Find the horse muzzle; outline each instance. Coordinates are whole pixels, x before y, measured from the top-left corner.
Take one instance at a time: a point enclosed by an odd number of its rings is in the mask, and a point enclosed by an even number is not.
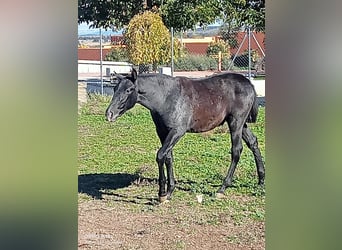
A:
[[[106,111],[106,117],[107,121],[112,122],[114,122],[116,120],[117,116],[115,116],[113,112],[109,111]]]
[[[122,115],[125,111],[124,110],[120,110],[120,111],[115,113],[111,111],[106,111],[106,117],[107,121],[112,122],[116,121],[116,119]]]

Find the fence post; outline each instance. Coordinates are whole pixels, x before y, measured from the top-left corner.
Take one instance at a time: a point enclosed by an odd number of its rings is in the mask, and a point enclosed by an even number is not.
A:
[[[102,58],[103,54],[102,47],[102,30],[101,28],[99,29],[100,35],[100,71],[101,87],[101,95],[105,94],[104,93],[103,88],[103,80],[102,65],[103,67],[102,62]]]
[[[218,71],[221,72],[222,64],[222,53],[223,52],[219,51],[218,56]]]
[[[174,31],[172,26],[171,28],[171,76],[173,76],[174,70]]]
[[[249,26],[248,29],[248,78],[251,79],[251,30]]]

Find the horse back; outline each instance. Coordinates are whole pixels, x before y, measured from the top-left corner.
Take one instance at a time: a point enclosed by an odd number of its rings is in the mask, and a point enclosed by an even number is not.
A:
[[[205,78],[194,79],[186,78],[179,78],[180,83],[183,95],[188,99],[192,113],[191,118],[189,121],[189,132],[202,132],[210,130],[224,123],[228,116],[231,115],[243,114],[247,116],[252,106],[255,96],[254,87],[247,78],[239,74],[229,73],[224,74],[220,74]]]

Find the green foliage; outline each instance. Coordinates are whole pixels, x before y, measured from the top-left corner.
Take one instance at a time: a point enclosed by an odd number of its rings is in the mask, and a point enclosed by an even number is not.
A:
[[[177,31],[183,31],[194,28],[198,24],[202,26],[214,22],[216,18],[220,15],[219,1],[215,0],[209,0],[205,1],[201,0],[190,1],[184,0],[171,0],[169,1],[165,1],[165,4],[161,8],[161,12],[164,22],[167,27],[173,27]]]
[[[223,0],[221,3],[222,12],[221,16],[225,24],[225,28],[228,32],[228,34],[235,31],[235,32],[239,29],[243,27],[249,27],[253,30],[258,30],[256,31],[264,30],[265,26],[265,0]]]
[[[78,0],[78,22],[92,23],[92,27],[101,27],[105,28],[118,29],[126,27],[131,19],[136,15],[145,10],[154,10],[160,13],[165,24],[169,28],[174,27],[175,31],[183,31],[194,28],[197,25],[204,26],[213,22],[218,18],[223,19],[225,23],[228,23],[238,27],[250,26],[252,29],[263,30],[265,26],[265,0],[202,0],[163,0],[147,1],[146,7],[143,0],[137,1],[129,0],[119,1]]]
[[[247,0],[245,5],[240,8],[240,13],[238,17],[239,17],[241,23],[240,27],[244,26],[248,26],[253,30],[260,31],[264,31],[265,27],[265,0],[260,0],[256,1],[252,0]]]
[[[218,68],[218,59],[211,56],[187,54],[177,59],[174,64],[175,66],[175,70],[178,71],[198,71],[213,70],[217,70]],[[227,70],[229,65],[231,61],[229,57],[230,56],[224,55],[222,59],[222,63],[221,68],[223,70]]]
[[[223,57],[222,59],[222,63],[221,68],[223,71],[226,70],[228,70],[229,66],[231,62],[231,61],[230,57]]]
[[[221,40],[216,41],[210,42],[210,44],[208,46],[206,53],[208,56],[213,55],[218,55],[219,53],[220,52],[226,54],[225,56],[229,56],[229,48],[228,44]]]
[[[112,1],[108,0],[78,0],[78,23],[86,22],[87,24],[92,23],[91,27],[100,28],[98,27],[113,29],[119,29],[124,28],[135,15],[140,13],[145,10],[149,10],[159,8],[163,0],[151,0],[147,1],[143,0],[118,0]],[[144,5],[146,1],[147,5]]]
[[[125,40],[127,45],[128,53],[129,58],[131,62],[137,65],[144,64],[151,64],[155,65],[168,62],[171,58],[171,38],[168,30],[163,23],[161,18],[158,14],[149,11],[145,11],[144,13],[134,16],[131,20],[125,33]]]
[[[122,46],[118,46],[120,47],[113,47],[110,52],[106,55],[105,60],[110,61],[116,61],[125,62],[129,61],[128,56],[127,50],[126,47]]]
[[[188,52],[181,43],[180,40],[176,39],[174,39],[174,60],[177,61],[178,59],[183,57],[187,55],[188,53]]]
[[[193,55],[189,54],[185,56],[180,58],[176,61],[175,62],[175,70],[178,71],[196,71],[213,70],[217,69],[217,59],[210,57],[202,55]]]
[[[93,27],[99,28],[100,27],[104,28],[119,29],[127,25],[129,21],[134,15],[139,13],[143,8],[142,1],[139,2],[130,0],[107,1],[89,0],[78,0],[78,23],[84,22],[89,23],[91,22]]]

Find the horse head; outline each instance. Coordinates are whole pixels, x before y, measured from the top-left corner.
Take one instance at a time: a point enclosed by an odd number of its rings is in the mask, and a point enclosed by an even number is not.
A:
[[[136,70],[132,69],[130,76],[125,77],[121,75],[115,75],[118,81],[114,86],[114,91],[112,99],[106,111],[105,116],[108,121],[113,122],[120,116],[133,107],[136,103],[138,94],[136,86],[137,74]]]

